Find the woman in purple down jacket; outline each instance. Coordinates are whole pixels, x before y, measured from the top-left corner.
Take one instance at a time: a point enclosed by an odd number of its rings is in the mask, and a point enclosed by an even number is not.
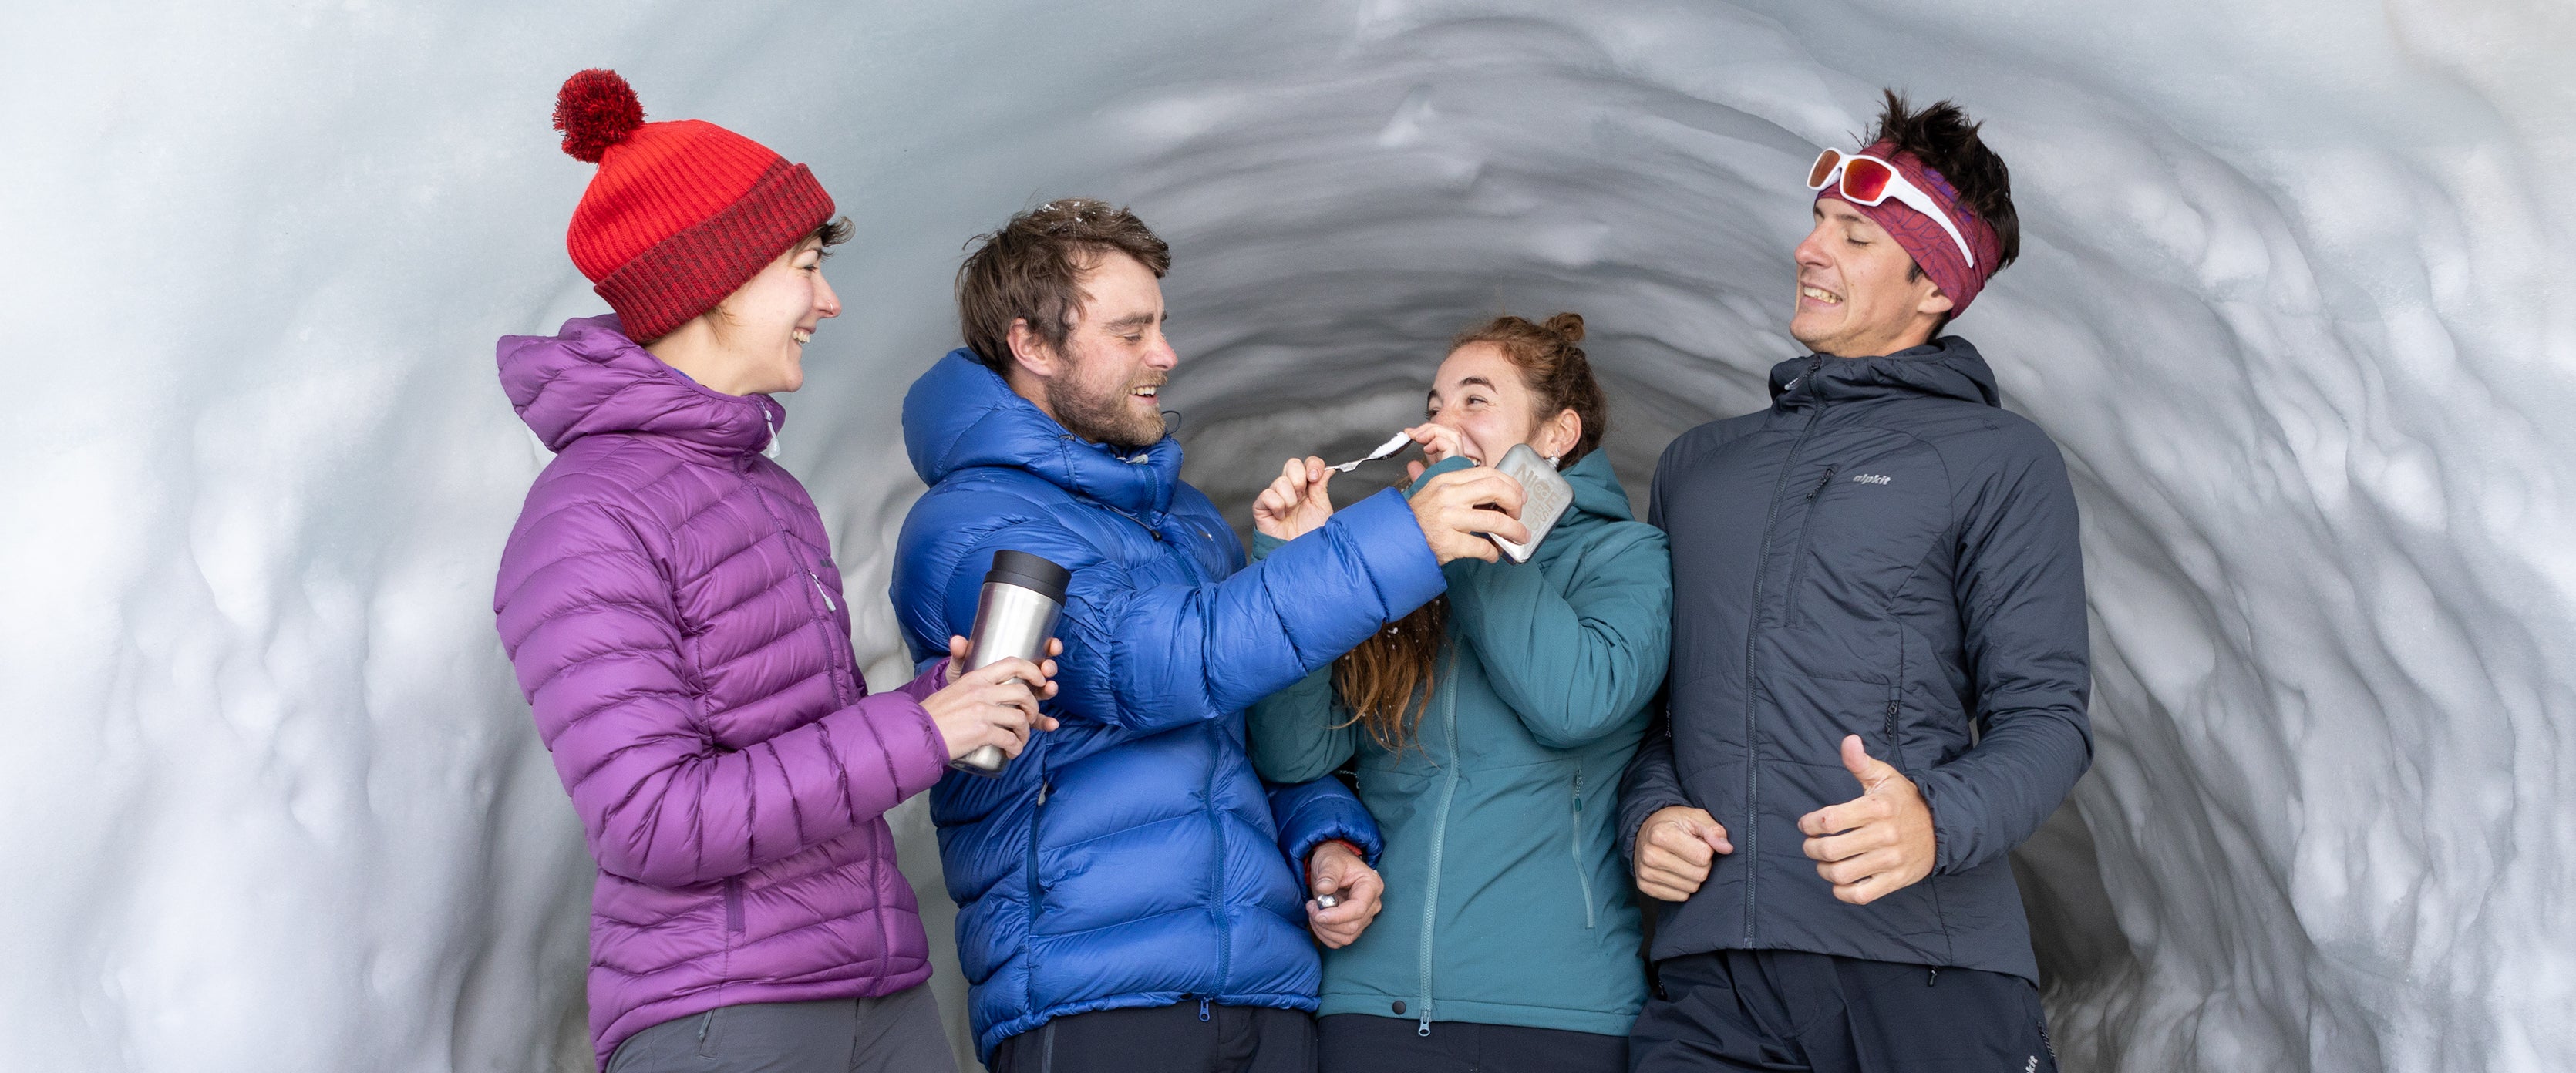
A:
[[[1033,724],[1052,669],[1014,660],[960,676],[952,659],[896,692],[870,696],[854,664],[845,599],[816,508],[795,478],[763,456],[785,414],[769,394],[799,387],[802,344],[840,305],[818,270],[826,248],[850,231],[810,172],[727,130],[697,121],[644,124],[632,91],[611,72],[586,71],[566,83],[555,115],[569,153],[601,166],[575,214],[567,245],[617,315],[573,320],[556,337],[506,336],[498,346],[500,377],[516,411],[557,456],[536,481],[503,555],[494,601],[500,633],[597,860],[589,992],[591,1034],[602,1066],[615,1073],[673,1070],[942,1070],[954,1067],[928,988],[927,940],[882,813],[939,780],[947,761],[988,743],[1016,756]]]

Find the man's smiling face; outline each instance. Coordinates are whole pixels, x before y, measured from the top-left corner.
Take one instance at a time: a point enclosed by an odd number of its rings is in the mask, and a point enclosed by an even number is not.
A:
[[[1080,281],[1084,299],[1059,353],[1065,368],[1045,383],[1046,406],[1067,430],[1082,438],[1128,448],[1149,446],[1166,434],[1158,393],[1178,359],[1162,331],[1167,317],[1157,277],[1145,265],[1124,253],[1110,252],[1089,267]]]
[[[1833,196],[1814,201],[1814,226],[1795,251],[1797,294],[1790,334],[1816,353],[1847,357],[1867,357],[1896,352],[1927,341],[1951,303],[1927,277],[1913,271],[1914,260],[1885,230],[1849,203]]]

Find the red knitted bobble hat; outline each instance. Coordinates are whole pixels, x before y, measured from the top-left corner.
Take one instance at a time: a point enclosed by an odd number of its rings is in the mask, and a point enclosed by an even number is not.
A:
[[[834,215],[834,203],[804,164],[791,164],[764,146],[718,126],[698,120],[646,123],[635,91],[613,71],[592,68],[569,77],[559,92],[553,120],[566,154],[600,166],[572,217],[566,241],[572,261],[618,314],[626,336],[640,342],[655,340],[710,309]]]

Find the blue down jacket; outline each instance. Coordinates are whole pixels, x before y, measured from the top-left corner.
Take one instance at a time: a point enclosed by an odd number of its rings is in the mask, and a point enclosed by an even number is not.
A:
[[[1947,337],[1898,354],[1865,358],[1800,357],[1773,367],[1771,408],[1686,431],[1664,453],[1653,484],[1649,519],[1666,530],[1672,551],[1674,625],[1667,722],[1643,741],[1623,783],[1621,838],[1630,851],[1641,823],[1662,806],[1695,805],[1715,815],[1735,844],[1689,900],[1660,907],[1651,958],[1725,949],[1782,949],[2036,977],[2036,965],[2008,854],[2041,824],[2090,765],[2089,650],[2076,502],[2058,448],[2035,424],[2001,409],[1992,371],[1966,340]],[[1798,818],[1861,793],[1837,755],[1846,734],[1916,782],[1933,815],[1938,859],[1928,878],[1861,908],[1837,901],[1804,852]]]
[[[902,412],[910,461],[930,489],[911,510],[899,539],[891,596],[915,659],[944,653],[949,635],[967,633],[992,553],[1007,548],[1042,555],[1073,571],[1060,636],[1059,695],[1046,706],[1063,726],[1040,734],[998,779],[951,773],[933,790],[933,803],[979,1053],[1059,1015],[1188,1001],[1315,1010],[1321,963],[1306,929],[1300,861],[1323,839],[1349,837],[1375,860],[1378,829],[1348,790],[1330,777],[1268,792],[1246,757],[1244,711],[1441,593],[1446,582],[1405,501],[1392,491],[1367,499],[1246,570],[1242,548],[1207,497],[1177,479],[1183,452],[1172,438],[1130,455],[1074,437],[961,349],[948,354],[912,386]]]

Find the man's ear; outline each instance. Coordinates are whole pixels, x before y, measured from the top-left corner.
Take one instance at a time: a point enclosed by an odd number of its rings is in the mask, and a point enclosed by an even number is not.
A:
[[[1947,316],[1953,311],[1954,303],[1935,283],[1918,304],[1917,313],[1938,317]]]
[[[1058,372],[1058,359],[1053,349],[1029,324],[1025,318],[1014,318],[1009,330],[1008,343],[1019,370],[1041,379],[1049,379]]]

